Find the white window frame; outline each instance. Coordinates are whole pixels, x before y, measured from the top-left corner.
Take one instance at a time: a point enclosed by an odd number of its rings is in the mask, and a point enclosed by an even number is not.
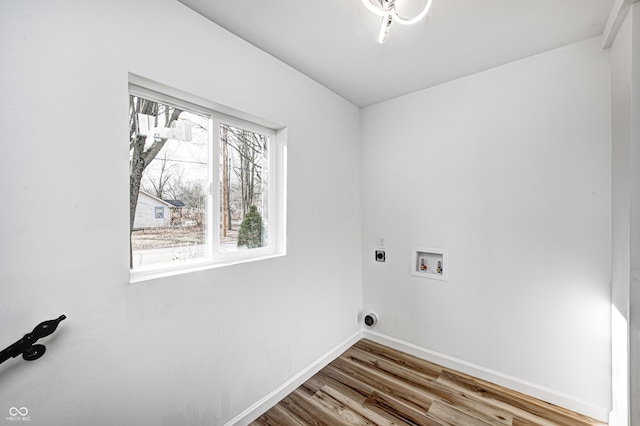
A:
[[[207,221],[205,241],[207,255],[203,258],[190,261],[149,265],[130,270],[130,279],[132,283],[235,264],[272,258],[286,255],[286,138],[287,132],[285,128],[243,114],[242,118],[229,109],[217,104],[130,74],[128,95],[135,95],[209,116],[209,185],[207,201]],[[220,179],[220,124],[225,124],[269,136],[268,161],[269,172],[267,186],[268,190],[267,223],[268,240],[266,246],[262,247],[225,253],[219,252],[220,234],[220,201],[219,197]]]

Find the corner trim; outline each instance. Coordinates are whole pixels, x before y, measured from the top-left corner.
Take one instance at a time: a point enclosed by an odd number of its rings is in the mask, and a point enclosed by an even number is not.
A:
[[[433,362],[444,367],[454,369],[458,371],[525,394],[593,418],[600,421],[607,422],[609,417],[609,409],[592,404],[570,395],[487,368],[451,356],[426,349],[405,341],[388,336],[374,331],[364,330],[363,337],[370,340],[428,361]]]
[[[281,400],[339,356],[363,337],[363,331],[359,329],[356,333],[340,344],[324,354],[273,391],[261,399],[225,424],[225,426],[246,426],[252,422],[275,405]]]

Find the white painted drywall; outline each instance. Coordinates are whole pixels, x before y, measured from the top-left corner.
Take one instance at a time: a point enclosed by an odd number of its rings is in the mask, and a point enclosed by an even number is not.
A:
[[[631,21],[631,59],[631,76],[629,122],[630,127],[629,138],[629,180],[630,210],[630,237],[629,242],[630,276],[630,315],[629,320],[630,342],[630,425],[640,425],[640,3],[634,3],[629,14]]]
[[[17,358],[0,365],[0,420],[14,407],[28,407],[31,425],[223,425],[359,330],[357,316],[362,303],[360,232],[359,110],[308,78],[220,28],[173,0],[3,2],[0,18],[0,103],[2,207],[0,249],[0,347],[8,346],[41,321],[66,314],[68,318],[45,343],[48,349],[43,358],[30,364]],[[288,256],[130,285],[128,264],[128,73],[133,73],[288,127]]]
[[[613,401],[612,426],[636,425],[640,420],[640,339],[640,157],[640,62],[640,7],[637,3],[632,5],[611,47],[612,77],[612,188],[612,243],[612,357],[613,361],[612,382]]]
[[[630,274],[631,200],[630,183],[631,157],[630,157],[632,112],[631,106],[632,72],[631,62],[632,58],[632,14],[628,14],[617,34],[611,48],[612,92],[612,337],[612,417],[609,423],[613,426],[628,426],[630,421],[629,415],[630,397],[629,323],[630,315]]]
[[[631,291],[630,296],[631,300],[630,309],[630,361],[631,365],[630,372],[630,403],[631,425],[640,424],[640,118],[640,4],[634,2],[631,12],[633,21],[632,28],[632,77],[631,106],[630,177],[631,209],[630,267]]]
[[[545,394],[563,396],[606,416],[611,399],[610,294],[611,248],[611,171],[610,64],[608,51],[602,51],[600,39],[591,39],[363,109],[361,119],[363,186],[363,259],[364,309],[375,311],[380,319],[375,331],[419,347],[537,385]],[[444,248],[449,252],[449,282],[430,280],[409,275],[411,245]],[[385,236],[386,264],[373,261],[377,236]]]
[[[631,388],[630,399],[631,425],[640,425],[640,4],[635,3],[632,7],[633,21],[633,29],[632,100],[631,161],[631,239],[630,243],[631,275],[631,295],[630,318],[631,346],[631,357],[630,382]]]

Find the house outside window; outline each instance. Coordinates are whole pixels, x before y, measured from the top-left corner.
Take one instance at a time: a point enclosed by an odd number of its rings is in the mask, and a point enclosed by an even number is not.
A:
[[[284,254],[284,175],[286,148],[283,136],[274,129],[216,111],[212,108],[130,83],[129,109],[130,213],[130,261],[132,281],[246,261],[257,260]],[[154,202],[153,221],[144,216]]]

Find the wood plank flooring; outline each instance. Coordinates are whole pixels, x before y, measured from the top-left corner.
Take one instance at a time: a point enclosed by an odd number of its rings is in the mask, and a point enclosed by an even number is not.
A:
[[[296,426],[305,425],[328,426],[363,426],[368,425],[391,426],[417,425],[434,426],[499,426],[564,425],[569,426],[604,425],[604,423],[522,394],[436,365],[364,339],[356,344],[251,424],[251,426]]]

